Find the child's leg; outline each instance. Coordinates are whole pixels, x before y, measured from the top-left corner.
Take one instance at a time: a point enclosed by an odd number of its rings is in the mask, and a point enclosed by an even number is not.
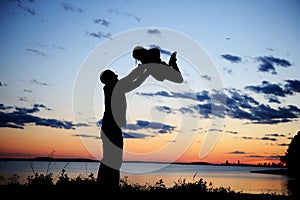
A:
[[[179,72],[181,71],[179,69],[176,62],[177,60],[176,56],[177,52],[176,51],[172,53],[170,58],[169,61],[169,65],[173,67],[173,68]]]

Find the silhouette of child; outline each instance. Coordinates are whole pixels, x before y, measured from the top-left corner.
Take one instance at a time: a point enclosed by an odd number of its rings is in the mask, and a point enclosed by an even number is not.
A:
[[[134,58],[139,61],[143,64],[154,63],[167,65],[171,67],[180,73],[180,71],[177,65],[176,60],[177,60],[176,57],[177,52],[175,50],[171,55],[168,64],[160,59],[160,51],[158,48],[154,48],[146,49],[145,48],[140,46],[136,46],[133,51],[133,58]]]

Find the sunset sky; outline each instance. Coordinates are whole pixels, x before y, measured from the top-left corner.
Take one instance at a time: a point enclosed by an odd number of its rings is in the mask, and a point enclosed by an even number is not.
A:
[[[0,157],[32,157],[41,156],[64,157],[80,157],[98,159],[102,157],[101,141],[99,134],[104,104],[102,86],[98,75],[106,68],[112,69],[122,78],[137,65],[131,55],[131,50],[137,45],[160,48],[162,60],[168,61],[172,51],[177,51],[178,64],[185,82],[180,84],[167,81],[161,82],[149,77],[141,87],[127,94],[128,99],[127,126],[124,130],[124,160],[180,162],[200,161],[216,163],[233,162],[251,163],[278,162],[280,156],[284,155],[292,138],[300,129],[300,44],[300,2],[296,0],[258,0],[248,1],[186,0],[145,1],[131,0],[90,1],[82,0],[71,1],[13,0],[2,0],[0,4],[0,145]]]

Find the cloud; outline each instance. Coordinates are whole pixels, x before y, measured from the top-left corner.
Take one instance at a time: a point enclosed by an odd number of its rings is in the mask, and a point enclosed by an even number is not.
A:
[[[265,98],[269,100],[267,101],[270,103],[275,103],[279,104],[282,102],[277,98],[280,97],[285,97],[288,95],[292,95],[300,92],[300,80],[285,80],[285,84],[281,84],[279,83],[277,84],[271,83],[267,81],[262,81],[262,83],[261,85],[251,86],[246,86],[245,89],[258,93],[260,93],[265,94]]]
[[[78,8],[69,3],[62,2],[61,4],[62,6],[65,11],[73,11],[81,13],[84,11],[80,8]]]
[[[29,7],[21,4],[18,4],[19,9],[20,8],[31,15],[36,15],[36,13],[34,9],[34,8]]]
[[[133,13],[126,12],[124,13],[120,13],[119,9],[115,8],[111,8],[107,11],[110,13],[118,15],[122,14],[123,15],[126,17],[130,17],[134,19],[138,22],[142,21],[140,20],[142,19],[138,17]]]
[[[0,87],[7,86],[7,84],[2,82],[0,82]]]
[[[225,131],[228,133],[234,134],[238,134],[238,132],[236,131]]]
[[[132,131],[143,130],[147,129],[156,133],[162,133],[160,134],[166,133],[170,133],[175,130],[175,128],[177,127],[166,124],[158,122],[153,122],[142,120],[137,120],[135,124],[127,124],[126,129]]]
[[[147,32],[148,34],[153,35],[159,35],[162,33],[157,29],[148,29]]]
[[[140,22],[141,18],[137,17],[134,13],[130,13],[126,12],[125,15],[125,16],[129,17],[133,17],[137,22]]]
[[[17,0],[15,1],[9,1],[12,2],[17,3],[17,7],[29,14],[33,16],[36,15],[36,12],[34,8],[30,6],[35,2],[34,0],[25,1]],[[28,2],[32,4],[29,6],[27,5],[30,5],[26,2]]]
[[[273,84],[267,81],[262,81],[262,84],[257,86],[247,86],[244,88],[253,91],[257,93],[270,94],[277,96],[284,97],[287,95],[292,95],[293,93],[289,90],[288,90],[283,87],[282,87],[278,84]]]
[[[26,51],[33,53],[35,55],[46,57],[47,57],[47,54],[37,49],[35,49],[27,48]]]
[[[123,133],[123,138],[131,139],[134,138],[145,138],[152,137],[151,135],[145,134],[134,132],[124,132],[123,130],[122,135]]]
[[[143,138],[154,137],[159,134],[171,133],[177,127],[166,124],[159,122],[152,122],[144,120],[136,120],[136,123],[132,124],[127,124],[126,127],[123,132],[123,137],[126,138]],[[97,124],[100,128],[102,124],[102,119],[100,119],[97,123]],[[148,131],[148,133],[147,134],[143,133],[139,133],[140,130]]]
[[[171,52],[160,47],[160,46],[153,44],[148,46],[151,48],[158,48],[160,51],[160,53],[170,56],[171,54]]]
[[[32,90],[28,89],[23,89],[23,91],[28,93],[32,93]]]
[[[286,89],[292,92],[296,92],[299,93],[300,91],[300,80],[286,80],[284,81],[288,83],[285,84],[285,89]]]
[[[4,106],[4,104],[0,104],[0,110],[6,111],[4,112],[0,112],[0,127],[12,128],[23,129],[27,125],[34,124],[37,126],[43,126],[55,128],[71,129],[75,129],[76,124],[74,124],[70,121],[67,121],[55,119],[44,118],[33,115],[33,114],[38,112],[42,109],[47,110],[51,110],[51,109],[42,104],[35,104],[30,108],[18,107]]]
[[[180,93],[174,92],[159,91],[154,93],[136,93],[143,96],[161,96],[167,98],[180,98],[189,99],[195,101],[191,105],[182,107],[178,109],[174,109],[170,107],[161,106],[155,108],[160,111],[168,114],[172,114],[178,112],[185,114],[197,113],[201,116],[205,118],[218,117],[224,117],[226,115],[234,119],[246,120],[250,121],[246,123],[261,124],[274,124],[290,122],[294,120],[298,120],[300,116],[300,109],[296,106],[292,105],[288,105],[284,107],[271,107],[270,105],[261,103],[249,95],[240,91],[235,89],[230,88],[222,92],[218,91],[214,91],[210,94],[208,91],[204,90],[202,92],[198,92],[194,94],[189,92],[184,92]],[[193,117],[198,117],[196,116],[193,114]],[[283,95],[277,91],[277,93]]]
[[[29,102],[29,101],[27,97],[21,97],[20,96],[19,101],[28,102]]]
[[[231,74],[233,73],[232,69],[231,69],[224,67],[223,69],[226,73]]]
[[[275,138],[267,137],[258,138],[261,140],[266,140],[273,141],[277,141],[277,139]]]
[[[44,86],[50,86],[51,84],[43,82],[40,82],[35,79],[33,79],[29,82],[31,83]]]
[[[100,136],[96,136],[87,134],[73,134],[72,136],[80,137],[89,138],[100,139]]]
[[[269,99],[268,97],[268,102],[271,103],[275,103],[279,104],[282,102],[276,97],[270,97]]]
[[[275,66],[284,67],[290,67],[292,65],[288,60],[274,57],[272,56],[260,56],[255,59],[260,63],[258,71],[263,72],[271,72],[273,74],[277,74]]]
[[[65,47],[59,45],[53,44],[47,44],[39,42],[35,44],[37,45],[37,46],[41,48],[47,48],[51,47],[56,50],[65,51],[66,50]]]
[[[242,61],[241,57],[229,54],[222,54],[221,56],[225,59],[233,63],[238,63]]]
[[[151,96],[149,97],[157,96],[168,97],[175,98],[179,98],[195,100],[202,102],[208,100],[212,99],[211,98],[209,95],[209,92],[205,90],[204,90],[201,92],[194,93],[188,92],[183,92],[181,93],[177,92],[173,92],[159,91],[155,93],[143,93],[137,92],[138,95],[145,96]]]
[[[156,106],[156,109],[162,112],[170,114],[170,113],[174,113],[173,109],[167,106]]]
[[[255,155],[249,155],[244,157],[253,158],[259,158],[269,160],[279,160],[280,158],[280,156],[278,155],[273,156],[269,156]]]
[[[99,32],[86,32],[87,35],[92,37],[99,38],[111,38],[112,36],[112,34],[110,33],[105,33],[101,31],[97,31]]]
[[[240,154],[238,155],[243,154],[247,154],[243,151],[232,151],[234,152],[229,152],[226,154]]]
[[[282,147],[289,146],[289,143],[280,143],[276,145],[280,146],[284,146]]]
[[[286,137],[284,134],[272,133],[268,134],[265,134],[265,136],[278,137]]]
[[[211,81],[212,79],[210,76],[206,75],[201,75],[201,78],[208,80],[206,81]]]
[[[103,25],[104,26],[109,27],[110,23],[110,22],[104,19],[98,18],[97,19],[93,19],[93,22],[97,24]]]

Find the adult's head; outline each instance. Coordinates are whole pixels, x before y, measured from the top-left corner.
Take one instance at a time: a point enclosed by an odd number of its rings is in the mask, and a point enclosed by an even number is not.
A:
[[[117,82],[118,80],[118,75],[116,74],[111,70],[108,69],[104,71],[100,74],[100,80],[103,84],[107,85],[108,84],[112,84]]]

